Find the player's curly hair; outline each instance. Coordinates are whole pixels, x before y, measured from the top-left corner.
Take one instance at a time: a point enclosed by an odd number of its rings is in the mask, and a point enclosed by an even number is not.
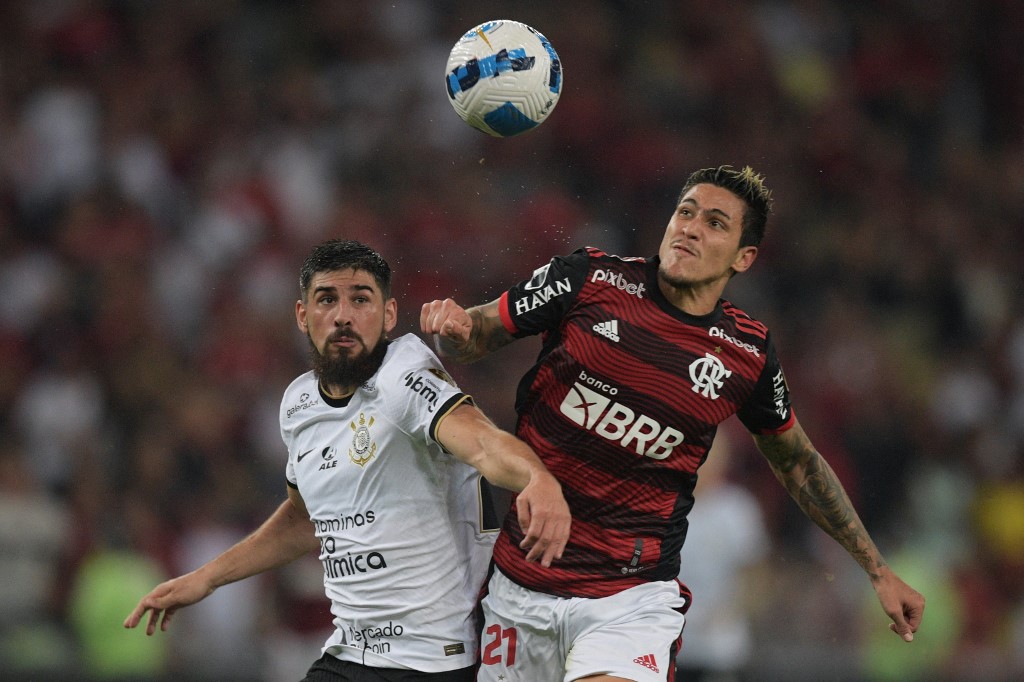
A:
[[[700,169],[692,173],[686,181],[679,196],[679,201],[693,187],[698,184],[711,184],[728,190],[745,202],[747,209],[744,213],[740,246],[759,246],[765,234],[768,216],[771,210],[773,200],[771,191],[764,185],[764,178],[753,170],[750,166],[746,166],[741,170],[737,170],[727,164],[716,167]]]
[[[362,270],[371,274],[382,291],[384,300],[391,299],[391,289],[392,271],[385,259],[375,250],[360,242],[352,240],[331,239],[316,246],[300,268],[299,281],[303,301],[307,300],[308,289],[314,276],[320,273],[347,269]]]

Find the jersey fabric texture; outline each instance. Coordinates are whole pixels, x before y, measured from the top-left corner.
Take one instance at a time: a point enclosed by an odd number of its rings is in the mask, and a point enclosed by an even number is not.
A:
[[[432,351],[416,336],[406,335],[390,343],[380,369],[349,398],[339,401],[324,395],[312,371],[299,377],[285,391],[280,410],[281,433],[288,450],[286,481],[302,494],[319,541],[326,594],[331,601],[335,630],[322,651],[340,659],[376,667],[441,672],[469,667],[476,662],[478,632],[473,614],[497,532],[482,478],[474,468],[454,458],[435,440],[439,422],[469,397],[456,386]]]
[[[657,284],[658,258],[621,258],[589,247],[552,260],[499,297],[499,312],[506,330],[516,337],[541,334],[543,344],[537,361],[521,381],[516,395],[517,435],[533,447],[561,485],[573,517],[571,536],[563,557],[549,569],[525,562],[514,504],[506,517],[493,554],[497,565],[512,581],[531,589],[566,597],[604,597],[647,581],[674,580],[678,574],[697,472],[713,441],[719,423],[735,414],[752,433],[782,433],[794,424],[788,388],[767,328],[724,299],[707,316],[688,315],[666,301]]]

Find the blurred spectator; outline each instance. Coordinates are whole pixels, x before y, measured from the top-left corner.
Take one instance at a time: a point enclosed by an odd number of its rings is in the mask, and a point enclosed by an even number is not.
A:
[[[87,677],[98,680],[121,679],[152,679],[161,677],[167,668],[169,650],[166,642],[150,638],[135,637],[121,626],[124,610],[134,608],[130,598],[133,591],[143,590],[154,581],[163,580],[164,576],[148,558],[132,550],[103,547],[89,554],[81,564],[74,579],[68,605],[68,618],[81,650],[81,671]]]
[[[682,650],[677,658],[679,679],[695,682],[737,682],[742,679],[756,679],[755,668],[748,668],[753,650],[753,638],[749,612],[754,601],[750,592],[749,573],[754,566],[765,559],[769,548],[768,536],[759,502],[748,489],[735,483],[731,469],[734,452],[731,439],[736,437],[723,428],[717,434],[706,461],[699,471],[694,506],[688,517],[689,528],[682,556],[680,578],[691,590],[694,596],[693,603],[686,615]]]
[[[69,577],[70,515],[66,506],[47,494],[26,466],[26,450],[11,441],[0,442],[0,576],[4,576],[0,583],[0,670],[11,670],[27,675],[59,674],[74,659],[69,652],[75,647],[59,625],[58,584]]]

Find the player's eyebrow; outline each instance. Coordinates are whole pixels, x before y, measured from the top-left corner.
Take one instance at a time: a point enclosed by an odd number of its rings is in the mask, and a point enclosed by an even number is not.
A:
[[[354,291],[366,291],[372,293],[376,291],[373,286],[366,284],[355,284],[345,287],[347,290]],[[337,287],[330,285],[319,285],[312,290],[314,294],[321,292],[333,293],[337,293]]]
[[[714,213],[722,216],[730,221],[732,220],[730,215],[718,208],[711,207],[703,210],[709,213]],[[680,201],[680,205],[686,204],[690,204],[699,209],[700,208],[695,199],[688,197]]]

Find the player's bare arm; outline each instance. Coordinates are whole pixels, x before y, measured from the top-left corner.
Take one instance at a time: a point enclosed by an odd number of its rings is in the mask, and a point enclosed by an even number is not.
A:
[[[778,435],[755,435],[756,444],[768,461],[776,477],[788,491],[807,516],[845,548],[867,573],[885,611],[894,622],[889,627],[907,641],[911,641],[920,623],[924,607],[924,597],[908,586],[890,569],[869,535],[833,469],[813,446],[800,424],[796,423],[792,428]]]
[[[519,522],[525,536],[520,546],[527,551],[526,561],[538,561],[547,568],[554,559],[561,558],[569,536],[571,517],[559,483],[547,470],[532,449],[521,440],[495,426],[481,410],[465,402],[439,422],[437,440],[456,457],[476,468],[491,483],[519,493],[516,502]]]
[[[885,563],[860,520],[839,480],[830,466],[812,445],[804,430],[797,424],[782,434],[755,437],[758,446],[768,461],[776,477],[783,485],[808,517],[843,546],[872,578],[877,578]]]
[[[514,338],[505,328],[500,318],[497,300],[465,310],[451,298],[429,302],[421,308],[421,331],[427,335],[434,335],[436,349],[440,355],[453,358],[464,364],[471,363],[512,342]]]
[[[165,632],[177,610],[202,600],[219,587],[285,564],[318,547],[318,542],[314,534],[304,502],[297,491],[288,487],[289,498],[254,532],[214,559],[193,571],[160,584],[142,598],[123,623],[125,628],[136,628],[148,610],[149,616],[146,628],[146,635],[153,635],[158,627]]]

